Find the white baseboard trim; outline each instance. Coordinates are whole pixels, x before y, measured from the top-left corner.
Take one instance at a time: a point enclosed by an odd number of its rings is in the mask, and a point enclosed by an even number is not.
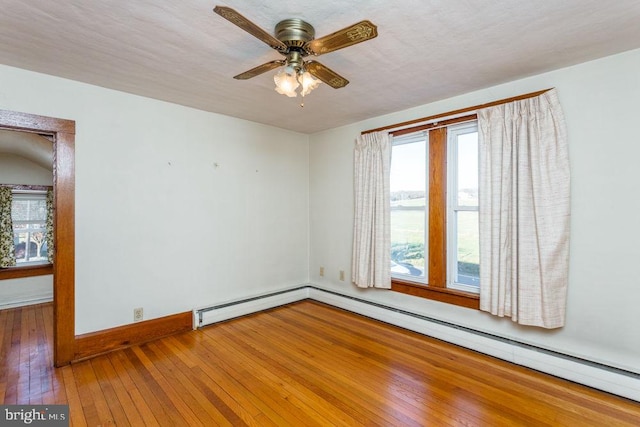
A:
[[[288,290],[194,310],[194,328],[199,327],[306,299],[310,299],[416,332],[507,361],[597,389],[640,402],[640,374],[626,371],[594,362],[555,352],[441,321],[332,291],[324,290],[309,285]]]
[[[12,301],[4,303],[0,303],[0,310],[8,309],[13,308],[32,305],[51,302],[53,301],[53,295],[44,296],[35,298],[30,298]]]

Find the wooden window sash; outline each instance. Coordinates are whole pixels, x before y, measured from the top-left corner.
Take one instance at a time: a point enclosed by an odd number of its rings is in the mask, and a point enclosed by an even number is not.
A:
[[[447,200],[446,186],[447,180],[446,162],[447,156],[447,133],[446,128],[439,128],[429,131],[429,191],[428,234],[428,286],[432,287],[445,288],[447,283],[446,276],[447,254],[446,212]]]
[[[451,124],[469,120],[469,115],[454,122],[435,124],[430,124],[428,140],[429,146],[429,163],[428,167],[429,179],[428,195],[429,199],[428,218],[428,271],[427,284],[396,278],[392,278],[392,290],[411,295],[475,309],[479,309],[479,296],[476,294],[447,288],[447,231],[446,227],[447,213],[447,126]],[[414,133],[426,129],[412,129]]]
[[[447,144],[448,139],[447,126],[477,119],[476,115],[468,115],[461,117],[436,123],[431,123],[412,128],[410,133],[408,129],[392,133],[396,136],[428,130],[429,156],[429,163],[428,167],[429,179],[428,195],[429,199],[428,218],[428,276],[426,285],[421,283],[403,279],[392,278],[392,290],[398,292],[474,309],[479,309],[479,294],[447,288]]]

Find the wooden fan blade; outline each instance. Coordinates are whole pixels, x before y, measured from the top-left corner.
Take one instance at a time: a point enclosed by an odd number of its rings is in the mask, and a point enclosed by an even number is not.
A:
[[[364,20],[326,36],[310,41],[305,45],[305,49],[310,53],[316,55],[320,55],[350,46],[377,37],[377,27],[368,20]]]
[[[276,60],[263,64],[245,72],[238,75],[234,76],[234,79],[243,80],[249,79],[266,72],[277,68],[285,65],[286,61],[284,60]]]
[[[306,61],[305,64],[305,69],[314,76],[330,86],[336,89],[342,88],[350,82],[322,64],[318,62],[314,61]]]
[[[285,44],[268,33],[231,8],[223,6],[215,6],[213,11],[229,21],[247,32],[280,52],[284,52],[288,50]]]

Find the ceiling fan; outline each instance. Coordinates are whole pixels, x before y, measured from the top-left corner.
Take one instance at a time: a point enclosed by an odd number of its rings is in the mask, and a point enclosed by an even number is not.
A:
[[[284,59],[271,61],[234,76],[235,79],[243,80],[252,78],[266,72],[281,67],[285,68],[273,78],[276,84],[276,91],[291,97],[295,97],[298,86],[302,86],[301,96],[306,95],[320,83],[314,77],[336,89],[346,86],[349,81],[324,65],[314,60],[304,60],[309,55],[317,56],[350,46],[377,37],[377,27],[367,19],[315,40],[315,31],[312,25],[300,19],[286,19],[279,22],[275,27],[274,37],[231,8],[223,6],[216,6],[213,11],[265,43],[283,55]]]

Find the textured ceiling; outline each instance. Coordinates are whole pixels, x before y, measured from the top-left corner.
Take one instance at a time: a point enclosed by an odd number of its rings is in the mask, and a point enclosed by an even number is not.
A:
[[[306,133],[324,130],[570,65],[640,47],[640,0],[565,0],[559,1],[499,0],[416,0],[310,1],[286,0],[275,2],[248,0],[203,1],[111,0],[0,0],[0,63],[258,122]],[[273,89],[273,71],[242,82],[231,77],[268,61],[282,58],[277,52],[211,11],[216,4],[232,7],[271,34],[276,23],[285,18],[301,18],[313,24],[318,38],[366,18],[378,26],[378,38],[321,56],[316,59],[351,81],[347,87],[335,90],[323,84],[305,99],[305,108],[299,108],[299,101],[276,93]]]

